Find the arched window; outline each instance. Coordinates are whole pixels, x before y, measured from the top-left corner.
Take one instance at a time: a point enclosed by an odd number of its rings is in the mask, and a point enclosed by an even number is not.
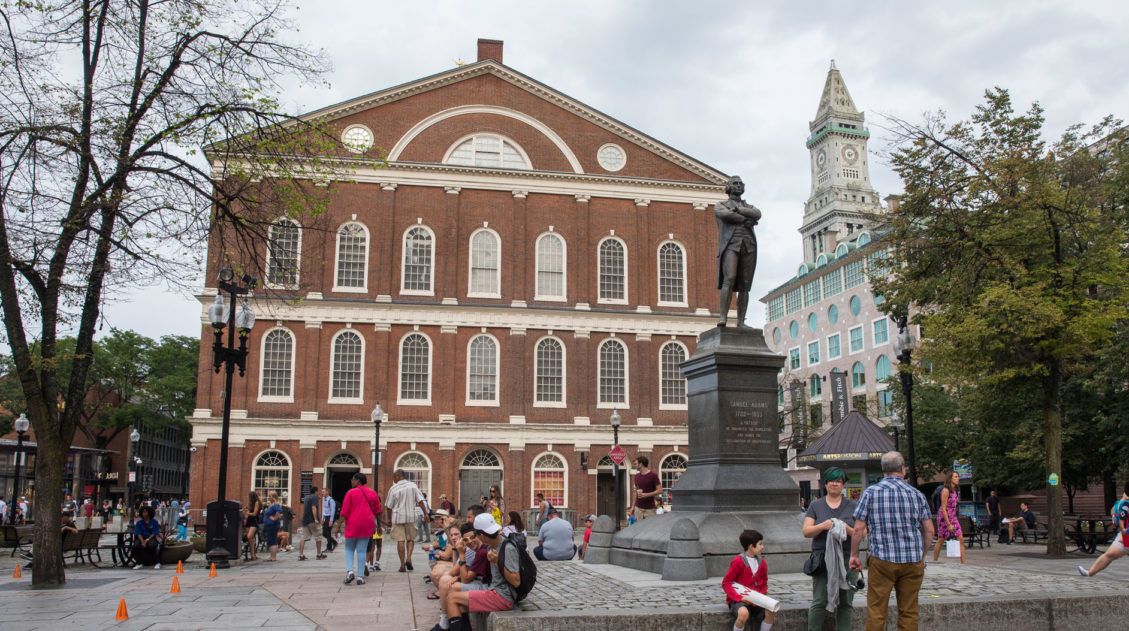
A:
[[[813,333],[817,331],[818,327],[818,318],[817,313],[813,312],[808,315],[807,324],[809,331]]]
[[[837,324],[837,322],[839,315],[838,309],[836,305],[831,305],[828,309],[828,320],[829,324],[833,325]]]
[[[500,240],[494,231],[486,229],[479,229],[473,233],[470,239],[470,271],[468,295],[476,297],[500,298]]]
[[[431,366],[430,343],[427,337],[419,333],[411,333],[403,338],[401,345],[400,366],[399,403],[405,404],[430,405],[430,382]]]
[[[367,282],[368,231],[364,226],[356,222],[349,222],[341,226],[337,233],[337,255],[334,291],[361,291],[365,289]]]
[[[289,494],[291,465],[288,457],[280,451],[271,450],[263,453],[256,459],[253,469],[254,490],[259,493],[264,502],[272,491],[278,494],[280,498],[287,498]]]
[[[857,243],[859,247],[869,244],[871,240],[871,235],[867,232],[862,232],[857,239]]]
[[[849,308],[852,316],[858,316],[861,310],[861,301],[857,295],[850,297],[849,304]]]
[[[604,341],[600,346],[598,353],[598,404],[605,407],[626,406],[628,402],[628,380],[627,354],[626,347],[617,339],[612,338]]]
[[[476,134],[458,143],[449,152],[445,162],[454,165],[490,168],[525,169],[530,169],[529,162],[523,151],[514,143],[500,136],[492,134]]]
[[[599,285],[599,302],[614,303],[626,303],[627,289],[626,262],[626,248],[621,240],[611,237],[603,239],[599,244],[598,251]]]
[[[293,401],[293,372],[295,348],[294,337],[288,329],[276,328],[266,333],[263,337],[261,354],[260,385],[260,399],[266,400]]]
[[[866,382],[864,365],[860,362],[855,362],[852,366],[852,388],[857,389],[864,388]]]
[[[498,404],[498,355],[497,344],[494,338],[488,335],[482,334],[471,339],[468,346],[467,363],[467,405]]]
[[[565,382],[564,361],[565,353],[563,343],[556,338],[547,337],[540,340],[537,344],[535,354],[535,405],[559,406],[563,407],[565,403]]]
[[[353,454],[346,452],[341,452],[334,455],[327,463],[326,467],[360,467],[359,461]]]
[[[675,242],[667,241],[660,246],[658,252],[658,274],[659,304],[678,306],[686,306],[685,279],[686,274],[684,253],[681,246]]]
[[[809,393],[812,398],[821,396],[822,392],[822,380],[820,375],[813,374],[809,378]]]
[[[273,287],[292,289],[297,288],[299,277],[299,267],[301,240],[301,229],[297,223],[287,218],[280,218],[271,225],[268,231],[267,248],[267,268],[266,275],[267,283]]]
[[[538,238],[536,245],[536,266],[537,274],[535,299],[542,300],[564,301],[566,297],[566,253],[564,240],[558,235],[554,233],[547,233]]]
[[[431,499],[431,465],[426,456],[418,452],[405,452],[396,461],[394,470],[403,470],[408,480],[416,484],[419,489]]]
[[[431,231],[426,227],[418,225],[407,230],[404,235],[403,242],[402,286],[401,294],[432,295],[433,291],[432,283],[434,262],[433,253],[433,236]]]
[[[669,505],[672,501],[671,489],[679,478],[685,471],[688,463],[686,456],[678,453],[672,453],[663,458],[659,467],[659,471],[661,484],[664,490],[664,501]]]
[[[539,493],[543,493],[546,500],[554,506],[567,506],[567,469],[564,459],[553,453],[544,453],[535,459],[532,468],[531,501],[530,505],[536,506],[535,496]]]
[[[891,364],[888,358],[884,355],[880,355],[876,361],[875,370],[875,380],[880,383],[891,376]]]
[[[494,453],[486,449],[475,449],[467,454],[464,458],[462,463],[461,468],[489,468],[493,469],[502,468],[501,462]]]
[[[333,340],[331,355],[330,400],[336,402],[354,402],[358,403],[362,401],[363,365],[364,342],[358,333],[347,329],[337,334]]]
[[[681,376],[679,365],[686,360],[687,351],[683,345],[674,340],[663,345],[660,351],[660,409],[667,407],[675,409],[685,409],[686,403],[686,380]]]

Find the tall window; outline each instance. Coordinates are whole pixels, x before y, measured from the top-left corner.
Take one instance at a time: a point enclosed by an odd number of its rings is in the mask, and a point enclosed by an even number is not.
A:
[[[499,239],[492,230],[480,229],[471,236],[470,243],[470,264],[469,295],[483,297],[500,297],[500,254]]]
[[[599,364],[598,403],[607,406],[619,404],[626,405],[628,399],[627,394],[627,360],[625,347],[618,339],[608,339],[600,345],[598,356]]]
[[[879,383],[891,376],[891,363],[885,355],[880,355],[876,361],[875,370],[875,379]]]
[[[893,404],[892,391],[888,389],[878,391],[877,396],[878,412],[878,416],[882,418],[891,417],[893,410]]]
[[[626,302],[626,253],[624,244],[616,238],[606,238],[598,245],[599,285],[599,298],[601,302]]]
[[[661,374],[660,401],[660,406],[676,406],[680,408],[686,406],[686,383],[680,372],[679,365],[686,360],[686,349],[679,343],[671,341],[665,344],[660,351],[660,370]]]
[[[667,456],[661,461],[659,469],[661,484],[664,490],[663,497],[665,502],[669,505],[672,501],[671,489],[685,470],[687,466],[687,459],[683,454],[672,453]]]
[[[862,351],[864,346],[863,335],[863,326],[857,326],[849,330],[849,349],[850,353],[854,353]]]
[[[544,338],[537,343],[535,355],[535,404],[565,404],[564,346],[557,338]]]
[[[403,470],[408,480],[416,484],[421,491],[431,497],[431,467],[428,460],[423,454],[416,452],[406,452],[397,459],[394,470]]]
[[[844,267],[844,272],[845,280],[844,282],[845,288],[851,288],[860,285],[864,282],[864,260],[860,260],[849,263]]]
[[[263,453],[256,460],[253,469],[254,489],[265,501],[271,491],[278,494],[280,498],[285,498],[289,495],[290,481],[290,473],[291,467],[289,458],[283,452],[271,450]]]
[[[822,380],[820,376],[812,374],[809,378],[809,393],[812,398],[820,397],[822,393]]]
[[[819,340],[815,340],[807,344],[808,365],[814,365],[819,363],[820,359],[820,344]]]
[[[537,458],[532,469],[532,495],[531,500],[539,493],[543,493],[546,500],[555,506],[567,506],[567,470],[564,460],[556,454],[546,452]],[[535,505],[536,501],[532,501],[530,505]]]
[[[885,318],[873,321],[873,338],[875,346],[887,343],[889,338],[888,327],[888,322]]]
[[[361,386],[362,382],[363,342],[360,335],[354,331],[346,330],[335,336],[332,349],[330,398],[349,400],[360,402],[362,398]]]
[[[864,365],[860,362],[855,362],[852,366],[851,372],[852,374],[852,387],[856,389],[865,387],[866,382]]]
[[[298,283],[301,230],[297,223],[285,218],[280,218],[271,225],[268,232],[267,281],[272,286],[287,288],[296,288]]]
[[[446,163],[455,165],[491,168],[530,169],[528,162],[516,145],[499,136],[490,134],[477,134],[458,144],[448,155]]]
[[[686,304],[685,283],[685,262],[683,249],[679,244],[672,242],[666,242],[661,245],[658,252],[659,266],[659,302],[681,305]]]
[[[810,306],[820,302],[822,298],[821,293],[821,281],[819,278],[803,285],[804,303],[806,306]]]
[[[401,345],[400,370],[400,402],[430,402],[430,346],[429,341],[424,335],[417,333],[411,333],[404,338]]]
[[[791,370],[795,370],[800,368],[801,362],[800,350],[797,346],[796,348],[789,349],[789,366]]]
[[[548,233],[543,235],[538,239],[536,247],[536,265],[537,273],[536,298],[542,300],[566,300],[566,287],[565,270],[566,260],[564,240],[558,235],[553,233]]]
[[[292,382],[294,355],[294,339],[291,333],[285,329],[273,329],[264,335],[261,354],[260,397],[267,398],[292,398]]]
[[[433,258],[433,237],[431,232],[428,228],[421,226],[414,226],[405,233],[403,246],[402,285],[402,293],[432,294]]]
[[[366,287],[367,265],[368,234],[364,226],[356,222],[352,222],[342,225],[339,229],[337,235],[337,258],[335,283],[334,289],[362,289]]]
[[[840,334],[837,333],[828,337],[828,359],[835,359],[841,356],[841,349]]]
[[[824,297],[830,297],[841,293],[842,289],[842,273],[840,269],[836,269],[826,274],[823,278],[823,291]]]
[[[498,358],[497,345],[493,338],[487,335],[478,335],[470,341],[468,349],[468,391],[467,398],[469,404],[498,403]]]

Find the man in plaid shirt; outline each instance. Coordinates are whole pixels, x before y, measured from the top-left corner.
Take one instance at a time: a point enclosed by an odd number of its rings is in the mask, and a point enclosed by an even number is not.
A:
[[[862,570],[858,554],[860,540],[869,534],[869,585],[867,597],[868,612],[865,627],[866,631],[880,631],[885,630],[889,596],[892,589],[896,591],[899,631],[918,630],[918,596],[925,570],[924,555],[933,536],[934,529],[928,504],[923,494],[906,481],[904,459],[900,453],[893,451],[882,455],[881,466],[885,477],[879,483],[866,488],[853,515],[856,521],[851,542],[850,569]]]

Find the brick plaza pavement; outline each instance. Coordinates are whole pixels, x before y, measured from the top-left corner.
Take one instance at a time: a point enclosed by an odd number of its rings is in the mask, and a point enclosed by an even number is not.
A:
[[[210,580],[202,562],[190,562],[180,580],[181,594],[169,594],[174,569],[140,570],[69,568],[67,587],[57,590],[30,590],[28,574],[18,581],[9,577],[14,562],[5,555],[0,558],[0,631],[71,628],[160,630],[270,628],[275,630],[358,629],[364,627],[398,630],[429,630],[437,618],[437,602],[425,599],[431,587],[422,583],[427,558],[417,550],[414,573],[396,573],[395,552],[385,549],[383,561],[394,569],[373,574],[366,586],[344,585],[340,548],[325,560],[298,562],[296,553],[281,554],[279,563],[256,562],[221,572],[219,577]],[[1077,554],[1067,559],[1049,560],[1041,557],[1042,546],[1016,545],[969,551],[969,565],[962,566],[950,560],[928,565],[921,602],[965,601],[992,597],[1020,600],[1037,596],[1129,593],[1129,560],[1123,560],[1096,578],[1079,577],[1073,568],[1096,558]],[[612,566],[586,566],[576,562],[539,563],[539,584],[522,607],[532,614],[548,611],[585,612],[675,609],[694,611],[721,605],[724,599],[717,579],[685,583],[666,583],[647,573]],[[771,575],[770,594],[788,605],[806,605],[810,595],[810,579],[800,574]],[[113,618],[120,597],[126,599],[131,620],[117,624]]]

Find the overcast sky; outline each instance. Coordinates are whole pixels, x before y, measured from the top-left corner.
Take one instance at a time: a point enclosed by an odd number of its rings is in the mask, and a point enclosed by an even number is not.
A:
[[[756,298],[793,276],[803,254],[798,230],[810,185],[806,139],[831,59],[835,61],[857,106],[865,112],[870,130],[871,178],[881,197],[902,189],[881,153],[888,143],[882,114],[920,121],[924,112],[943,109],[953,118],[965,118],[990,86],[1008,87],[1019,110],[1036,100],[1045,107],[1050,137],[1074,122],[1094,123],[1107,114],[1129,119],[1129,13],[1123,3],[1050,1],[909,3],[898,1],[773,3],[573,0],[569,2],[388,2],[323,0],[299,3],[297,40],[325,51],[333,66],[330,89],[294,86],[282,98],[294,111],[305,112],[452,68],[458,61],[475,62],[477,37],[505,40],[504,63],[727,173],[743,175],[748,189],[745,197],[765,213],[759,226],[760,258],[753,290]],[[150,286],[107,308],[104,323],[155,337],[171,333],[199,335],[199,307],[195,299]],[[757,302],[749,311],[755,326],[764,322],[764,306]]]

